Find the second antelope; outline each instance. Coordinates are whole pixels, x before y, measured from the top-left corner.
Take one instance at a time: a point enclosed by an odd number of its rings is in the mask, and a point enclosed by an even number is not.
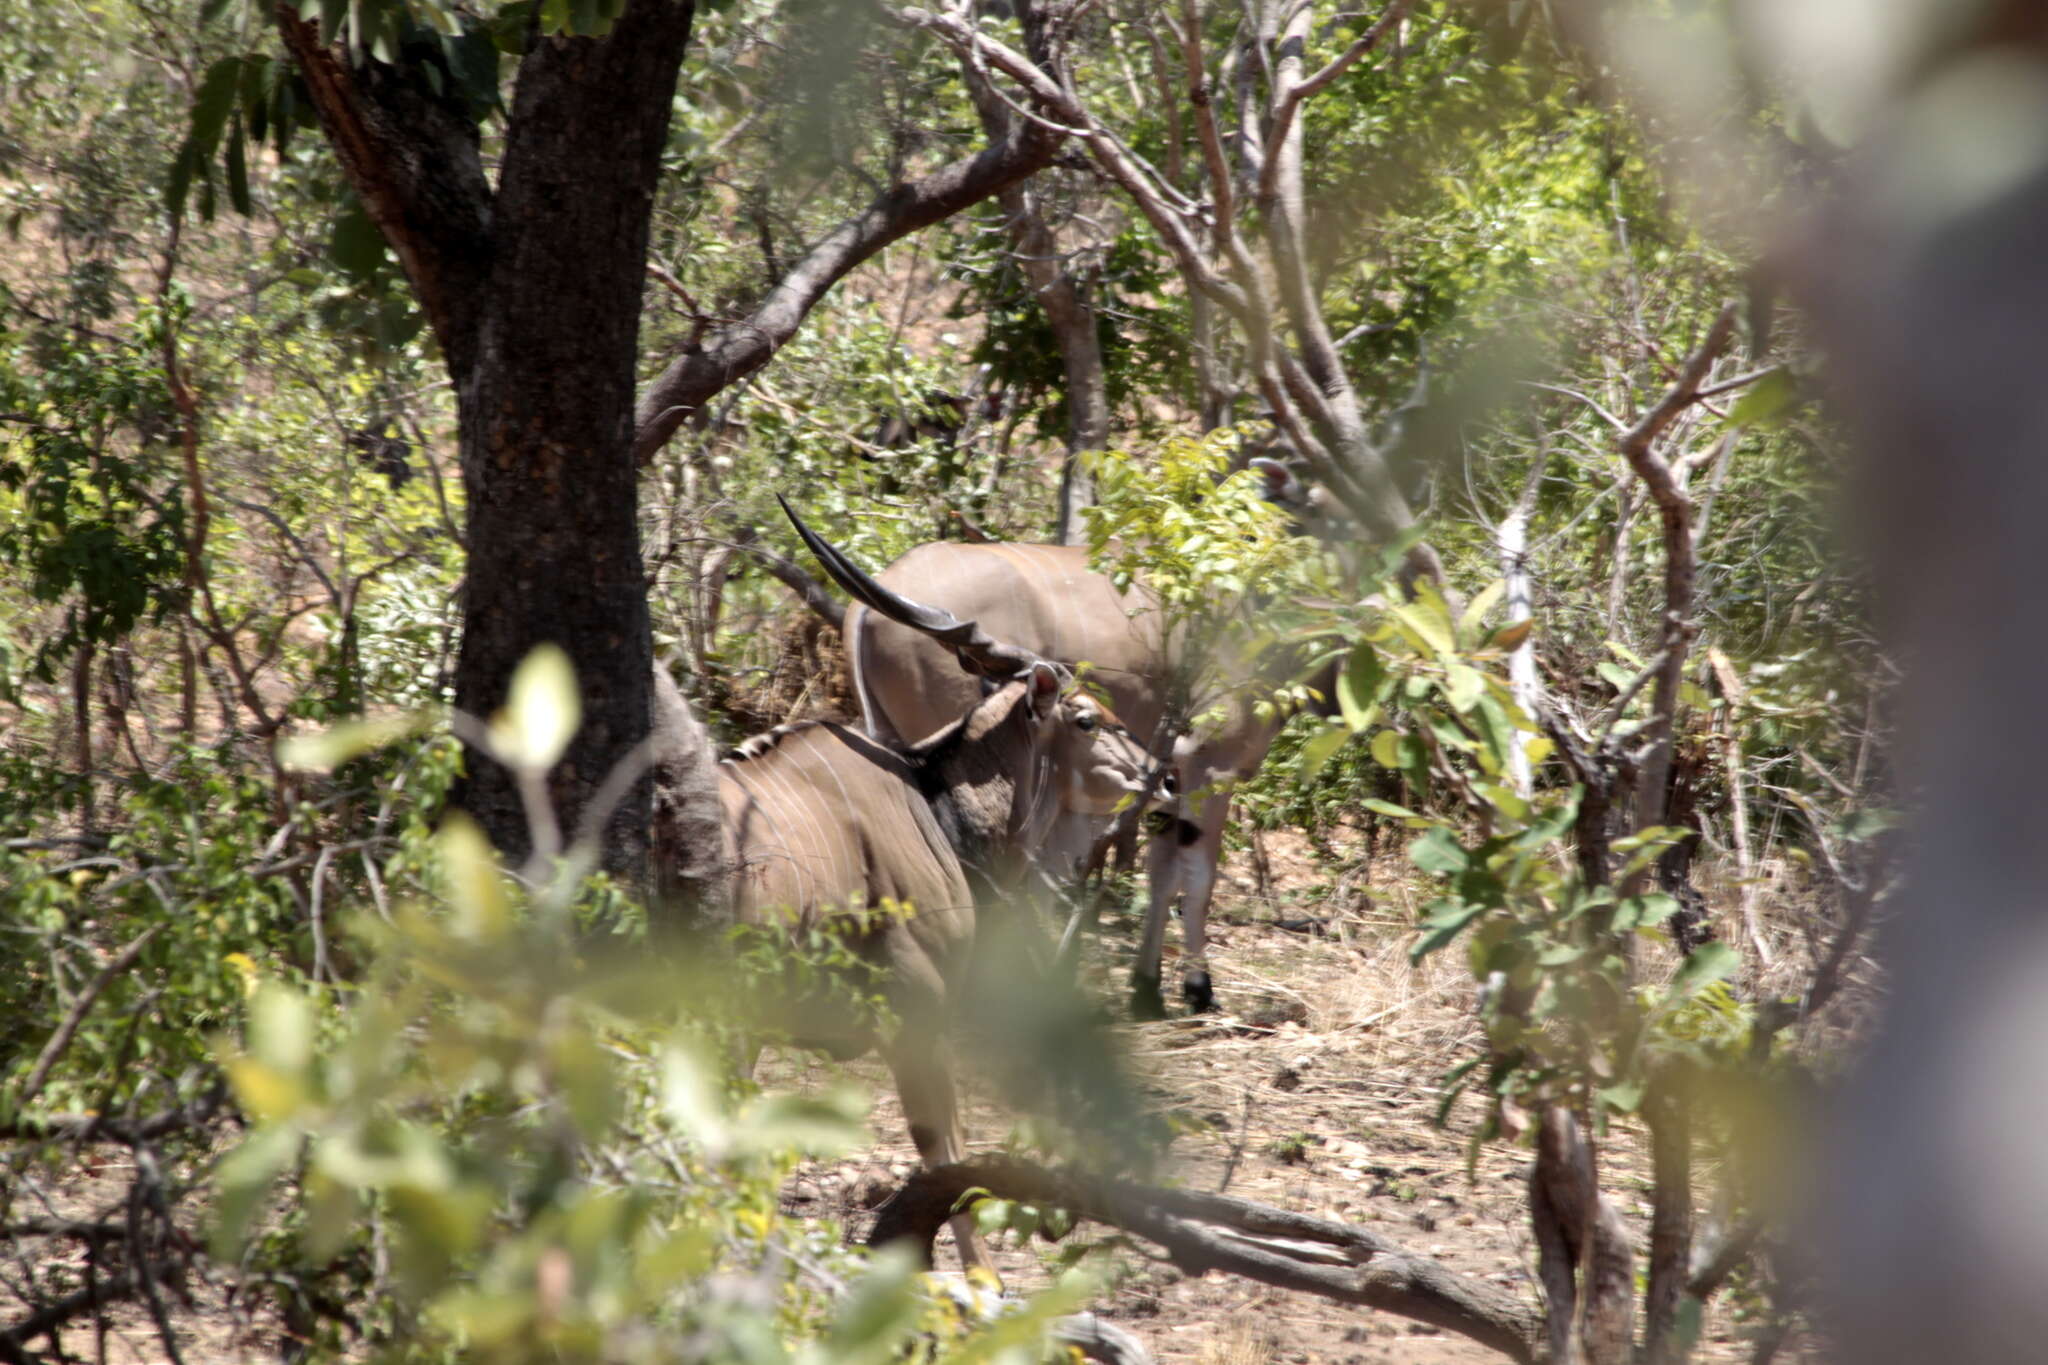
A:
[[[914,1143],[927,1164],[942,1165],[965,1157],[944,1031],[975,939],[977,912],[1004,913],[1000,892],[1014,885],[1029,853],[1061,810],[1079,807],[1105,816],[1147,790],[1151,759],[1106,708],[1067,687],[1063,669],[988,636],[973,623],[884,591],[791,513],[791,518],[823,567],[857,600],[945,647],[986,684],[916,742],[891,746],[829,721],[793,725],[747,740],[716,766],[714,816],[698,727],[664,670],[656,676],[657,784],[653,851],[658,867],[702,863],[707,835],[720,839],[733,911],[742,922],[767,922],[786,914],[799,932],[846,911],[846,947],[880,970],[900,1027],[883,1039],[852,1025],[832,1037],[803,1039],[841,1053],[879,1047],[894,1074]],[[953,1219],[956,1242],[968,1266],[990,1266],[968,1216]],[[861,916],[886,900],[909,907],[903,915]]]

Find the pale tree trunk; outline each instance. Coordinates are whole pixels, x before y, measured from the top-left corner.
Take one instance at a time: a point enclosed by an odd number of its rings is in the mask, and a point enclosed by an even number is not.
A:
[[[1504,624],[1511,626],[1533,620],[1532,596],[1528,562],[1528,528],[1548,456],[1548,443],[1539,445],[1519,497],[1495,529],[1496,552],[1504,583]],[[1538,713],[1540,697],[1532,630],[1509,652],[1510,695],[1523,713],[1533,719]],[[1518,737],[1508,757],[1509,776],[1515,793],[1527,799],[1533,789],[1533,777],[1525,745]]]
[[[1202,192],[1193,198],[1139,157],[1099,119],[1074,83],[1049,73],[1027,55],[953,13],[907,8],[894,11],[899,21],[935,34],[972,65],[1017,88],[1016,100],[1050,124],[1073,132],[1106,178],[1125,192],[1158,235],[1190,292],[1200,292],[1232,320],[1244,337],[1248,370],[1279,426],[1317,479],[1376,536],[1392,538],[1412,527],[1415,517],[1365,423],[1356,392],[1337,355],[1307,268],[1301,174],[1303,106],[1369,54],[1404,19],[1412,0],[1393,0],[1360,37],[1312,74],[1304,70],[1299,49],[1313,18],[1305,5],[1278,21],[1278,10],[1259,10],[1242,41],[1257,45],[1245,60],[1273,73],[1273,83],[1256,119],[1245,113],[1228,145],[1217,121],[1201,12],[1193,0],[1183,0],[1177,16],[1161,11],[1153,16],[1181,53],[1180,80],[1202,167]],[[1419,544],[1410,553],[1410,572],[1440,580],[1442,567],[1432,549]]]
[[[1086,543],[1083,509],[1095,505],[1094,484],[1078,457],[1108,446],[1109,420],[1106,373],[1096,315],[1083,276],[1072,265],[1048,216],[1049,171],[1003,188],[998,197],[1017,262],[1052,333],[1061,356],[1068,415],[1066,445],[1059,481],[1054,541],[1066,545]],[[971,64],[965,68],[981,121],[992,142],[1012,136],[1018,117]],[[1065,78],[1035,10],[1023,14],[1025,48],[1032,61],[1057,80]]]

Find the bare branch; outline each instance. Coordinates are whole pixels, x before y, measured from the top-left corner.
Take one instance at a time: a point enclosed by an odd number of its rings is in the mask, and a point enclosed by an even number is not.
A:
[[[914,1176],[884,1208],[869,1238],[870,1246],[908,1238],[928,1252],[933,1238],[966,1192],[979,1188],[999,1197],[1061,1206],[1084,1218],[1125,1229],[1164,1248],[1183,1271],[1197,1275],[1215,1269],[1286,1289],[1379,1309],[1460,1333],[1521,1363],[1535,1360],[1542,1318],[1523,1301],[1406,1250],[1367,1229],[1327,1221],[1238,1198],[1148,1186],[1072,1172],[1057,1172],[1014,1157],[989,1157],[936,1168]]]
[[[1336,80],[1372,50],[1384,35],[1404,18],[1412,5],[1412,0],[1393,0],[1379,20],[1342,53],[1310,76],[1287,86],[1279,93],[1265,138],[1266,146],[1277,151],[1291,133],[1301,105]],[[1258,196],[1262,203],[1273,198],[1279,156],[1270,155],[1260,177]]]
[[[1003,143],[951,163],[918,180],[891,186],[811,249],[778,283],[750,317],[719,328],[675,358],[641,397],[635,416],[634,455],[643,464],[670,438],[686,416],[722,390],[760,368],[793,337],[809,312],[844,275],[903,237],[989,197],[1050,164],[1060,142],[1035,125],[1020,123]]]
[[[1523,381],[1531,387],[1572,397],[1592,410],[1618,432],[1625,432],[1629,429],[1628,425],[1591,397],[1577,390],[1562,386],[1538,381]]]
[[[224,1110],[224,1095],[217,1090],[189,1105],[136,1120],[110,1118],[97,1114],[61,1114],[38,1118],[21,1116],[0,1125],[0,1140],[47,1141],[77,1141],[100,1140],[132,1146],[155,1139],[172,1132],[203,1127]]]
[[[1687,407],[1699,400],[1702,383],[1732,336],[1739,305],[1732,301],[1724,305],[1704,339],[1685,362],[1678,377],[1655,406],[1622,436],[1618,447],[1662,506],[1685,496],[1675,481],[1670,467],[1650,450],[1653,443]]]
[[[66,1049],[83,1019],[108,985],[130,968],[143,949],[165,925],[160,922],[143,931],[117,952],[83,989],[43,1048],[29,1074],[11,1103],[17,1110],[29,1104],[44,1085],[50,1070]]]

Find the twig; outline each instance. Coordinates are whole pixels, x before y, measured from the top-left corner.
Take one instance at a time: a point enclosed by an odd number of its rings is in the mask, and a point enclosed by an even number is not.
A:
[[[51,1069],[69,1045],[84,1017],[104,990],[118,976],[131,967],[143,949],[165,925],[161,921],[145,930],[115,954],[79,995],[42,1050],[13,1103],[17,1110],[26,1107],[42,1089]]]
[[[184,1365],[174,1330],[157,1288],[151,1259],[143,1240],[144,1206],[162,1216],[164,1212],[161,1196],[160,1175],[153,1154],[146,1144],[136,1144],[133,1153],[136,1165],[136,1175],[130,1191],[127,1224],[129,1252],[135,1275],[171,1365]]]

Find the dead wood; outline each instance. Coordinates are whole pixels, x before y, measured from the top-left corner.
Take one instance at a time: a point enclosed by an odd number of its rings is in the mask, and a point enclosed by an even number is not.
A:
[[[1072,1171],[1056,1171],[1015,1157],[988,1157],[915,1174],[882,1209],[867,1242],[871,1247],[909,1238],[929,1257],[935,1234],[969,1192],[1065,1208],[1079,1217],[1122,1229],[1164,1248],[1178,1268],[1192,1276],[1218,1270],[1273,1286],[1373,1308],[1459,1333],[1518,1362],[1535,1362],[1542,1331],[1542,1315],[1515,1296],[1455,1272],[1432,1258],[1415,1255],[1371,1231],[1228,1196],[1157,1187]]]

